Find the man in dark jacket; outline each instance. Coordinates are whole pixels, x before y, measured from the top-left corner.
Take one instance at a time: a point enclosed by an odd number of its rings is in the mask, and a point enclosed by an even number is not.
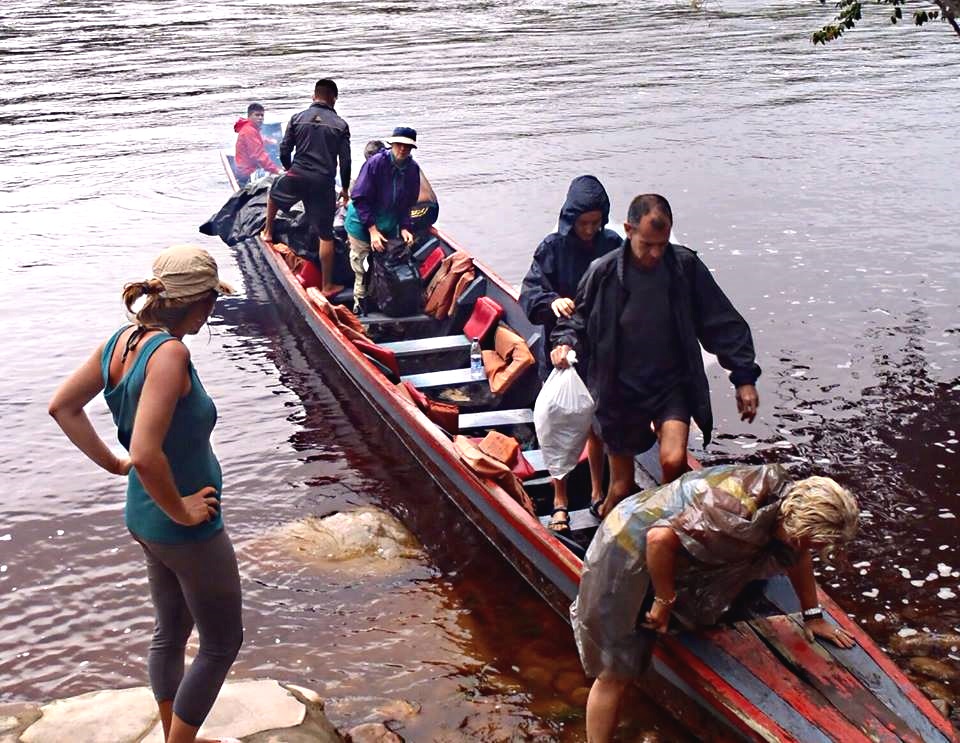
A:
[[[322,79],[316,83],[312,106],[291,118],[280,146],[280,160],[287,172],[275,180],[271,188],[262,240],[272,243],[273,222],[278,208],[288,211],[297,201],[302,201],[307,219],[312,229],[319,237],[319,251],[322,274],[322,292],[331,298],[344,288],[333,283],[334,257],[333,222],[337,204],[335,182],[338,160],[342,187],[340,198],[345,201],[351,173],[350,133],[348,124],[333,110],[339,94],[334,80]]]
[[[546,236],[535,250],[531,266],[522,283],[520,302],[530,321],[544,327],[544,347],[548,347],[550,335],[559,317],[571,317],[575,308],[574,298],[579,283],[592,261],[619,247],[623,240],[615,231],[604,228],[609,220],[610,203],[607,193],[598,179],[589,174],[574,179],[569,186],[565,202],[560,213],[558,230]],[[602,479],[603,451],[599,438],[591,432],[588,442],[592,489],[591,504],[602,500]],[[554,479],[554,511],[549,528],[562,533],[569,531],[568,500],[565,481]],[[541,379],[545,379],[551,367],[546,358],[540,358]]]
[[[693,250],[669,243],[673,214],[665,197],[649,194],[636,197],[630,205],[623,247],[592,263],[578,288],[574,314],[561,318],[552,334],[551,362],[559,368],[566,366],[566,354],[573,346],[587,362],[587,385],[597,404],[594,425],[605,445],[611,462],[611,483],[600,510],[601,517],[635,489],[634,455],[650,448],[659,437],[663,482],[670,482],[686,470],[689,423],[691,416],[704,433],[704,444],[709,443],[713,424],[709,388],[699,345],[717,356],[736,388],[738,410],[743,420],[753,421],[759,404],[755,383],[759,376],[750,329]]]
[[[381,253],[386,247],[389,239],[399,234],[405,244],[410,245],[413,241],[411,209],[419,197],[421,180],[419,166],[412,157],[412,150],[416,148],[417,132],[410,127],[395,127],[392,136],[386,139],[389,149],[384,149],[369,157],[362,166],[356,182],[352,187],[344,224],[350,247],[350,262],[355,274],[354,295],[354,310],[360,314],[365,313],[365,275],[364,262],[371,249]]]

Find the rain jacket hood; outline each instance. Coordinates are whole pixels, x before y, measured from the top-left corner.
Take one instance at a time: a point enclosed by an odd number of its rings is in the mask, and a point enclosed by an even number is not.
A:
[[[235,124],[233,128],[236,133],[239,133],[246,124],[250,123],[249,119],[243,117],[239,117]]]
[[[572,232],[575,222],[586,211],[601,210],[605,225],[609,217],[610,203],[604,187],[595,176],[585,175],[575,178],[570,184],[565,202],[560,213],[558,230],[546,236],[535,251],[531,265],[522,283],[520,302],[530,322],[544,326],[544,337],[549,338],[557,319],[551,308],[552,302],[561,297],[574,298],[580,281],[586,272],[591,262],[621,246],[621,238],[615,231],[601,227],[590,245],[582,243]],[[539,362],[540,377],[544,380],[552,367],[542,353]]]
[[[589,175],[576,177],[571,183],[567,193],[566,200],[560,212],[558,232],[565,237],[570,235],[576,221],[581,215],[589,211],[600,210],[602,214],[601,232],[609,220],[610,204],[609,198],[603,186],[596,177]]]

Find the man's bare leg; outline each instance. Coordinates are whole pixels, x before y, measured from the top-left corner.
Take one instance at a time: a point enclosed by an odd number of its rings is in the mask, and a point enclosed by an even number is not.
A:
[[[272,198],[268,197],[265,226],[260,236],[264,243],[269,246],[273,246],[273,237],[272,233],[275,217],[278,211],[278,207]]]
[[[602,480],[603,476],[604,454],[602,442],[597,434],[591,429],[588,436],[587,444],[588,456],[591,484],[591,502],[595,503],[602,500],[603,494]]]
[[[611,475],[607,495],[599,510],[602,518],[606,516],[619,502],[636,491],[635,464],[633,455],[627,454],[617,454],[609,453],[608,458],[610,463]]]
[[[589,693],[586,708],[586,730],[588,743],[609,743],[612,739],[619,719],[620,705],[629,682],[624,679],[601,676],[594,681]]]
[[[663,483],[668,483],[679,477],[688,470],[687,453],[689,430],[689,421],[673,420],[666,420],[661,425],[658,431],[660,442],[660,462],[663,473]]]
[[[334,241],[331,239],[320,239],[319,244],[319,254],[321,266],[323,285],[321,289],[322,293],[329,298],[331,298],[342,291],[345,287],[333,283],[332,279],[333,277],[335,256]]]

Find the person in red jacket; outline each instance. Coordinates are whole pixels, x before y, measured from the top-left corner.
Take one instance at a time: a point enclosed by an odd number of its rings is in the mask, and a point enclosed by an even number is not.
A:
[[[243,188],[249,181],[250,177],[259,167],[270,173],[278,173],[279,169],[265,150],[263,137],[260,131],[264,121],[265,109],[260,103],[251,103],[247,110],[247,118],[239,118],[233,128],[238,134],[235,155],[235,169],[239,185]]]

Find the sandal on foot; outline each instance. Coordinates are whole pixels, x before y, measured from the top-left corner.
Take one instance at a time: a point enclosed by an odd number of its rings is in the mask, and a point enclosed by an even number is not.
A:
[[[565,507],[557,507],[552,510],[551,519],[547,527],[552,531],[565,535],[570,533],[571,529],[569,521],[569,510]],[[556,518],[559,513],[565,514],[566,518],[561,520],[561,519]]]
[[[597,500],[591,503],[588,508],[589,512],[598,520],[602,520],[602,517],[599,511],[600,508],[606,499],[606,493]]]

